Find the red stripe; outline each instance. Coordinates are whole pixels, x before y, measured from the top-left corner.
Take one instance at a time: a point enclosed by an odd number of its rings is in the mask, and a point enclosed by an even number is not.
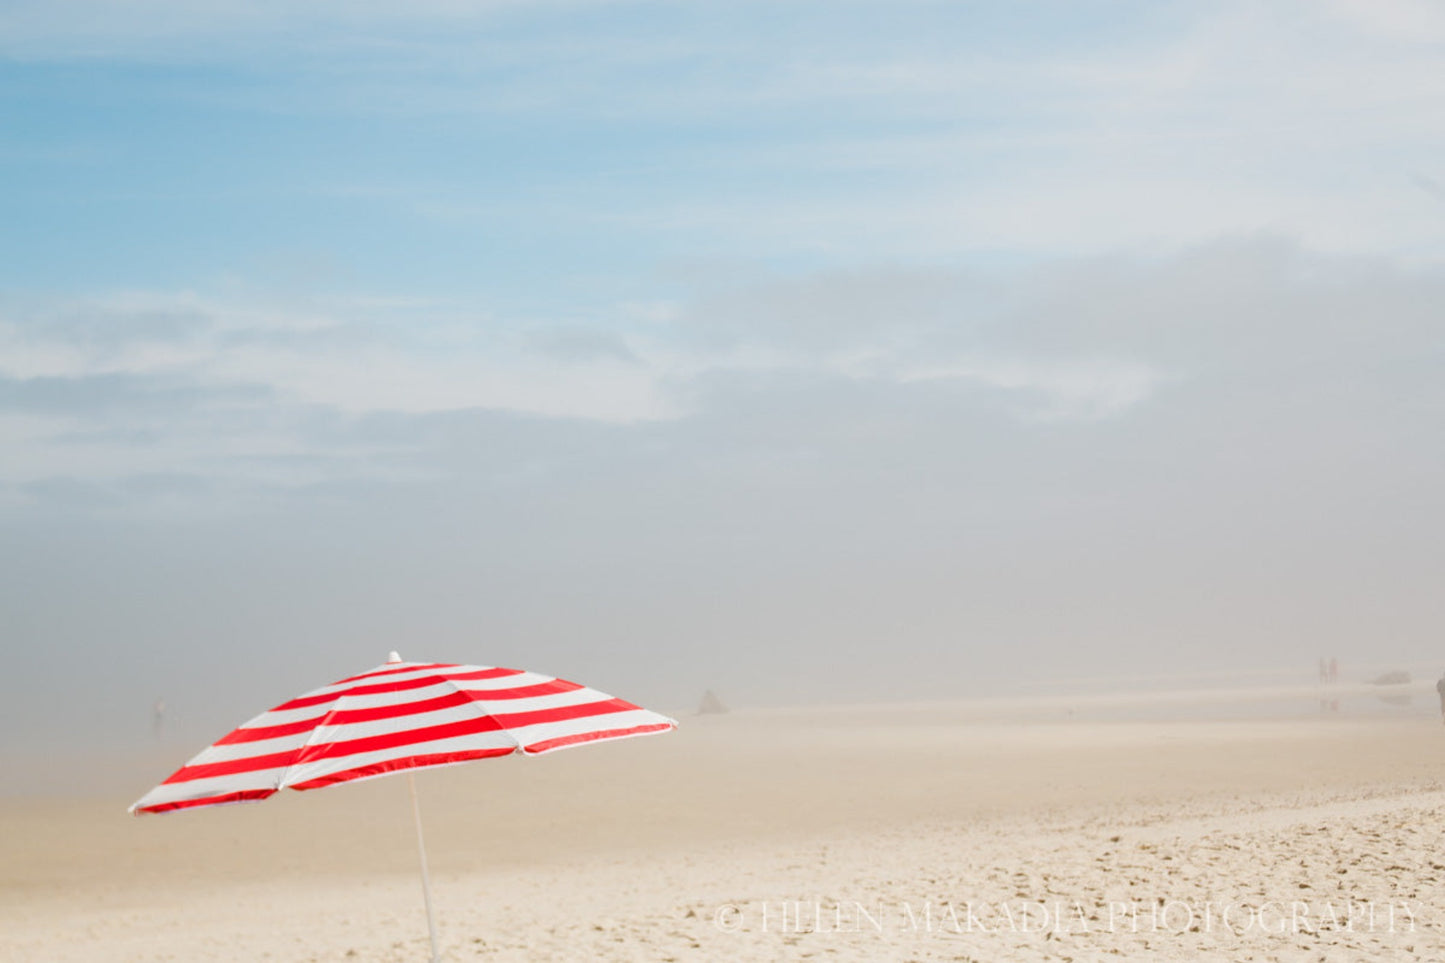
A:
[[[554,679],[548,682],[502,689],[461,689],[474,701],[485,702],[536,697],[574,691],[584,688],[582,685],[562,679]]]
[[[528,754],[538,754],[553,750],[596,741],[608,740],[669,730],[675,727],[670,723],[650,724],[629,728],[588,732],[541,741],[524,747],[524,752]]]
[[[338,726],[420,714],[440,710],[474,702],[529,698],[575,691],[582,688],[579,684],[558,679],[548,682],[505,689],[483,690],[458,690],[435,698],[384,706],[342,710],[291,723],[238,729],[217,741],[214,745],[228,745],[267,740],[306,732],[320,725]]]
[[[402,666],[382,669],[357,675],[340,680],[331,685],[342,685],[387,675],[431,669],[442,669],[457,668],[457,664],[411,664]]]
[[[452,707],[473,701],[465,691],[454,691],[443,695],[413,702],[366,708],[340,710],[293,723],[238,729],[217,742],[216,745],[243,743],[283,737],[312,729],[320,725],[333,726],[413,715]]]
[[[218,740],[213,745],[227,745],[259,741],[297,734],[311,730],[327,717],[322,715],[296,722],[271,726],[250,728],[241,727]]]
[[[291,788],[303,791],[404,770],[444,766],[510,754],[517,751],[510,747],[495,748],[413,756],[368,765],[295,784]],[[656,723],[627,728],[582,733],[545,740],[526,746],[524,752],[533,755],[582,744],[660,732],[675,728],[671,723]],[[236,791],[198,799],[177,801],[136,808],[135,813],[159,813],[184,809],[266,799],[275,793],[274,789]]]
[[[501,727],[508,729],[518,728],[548,722],[554,722],[639,709],[639,707],[620,699],[612,699],[576,705],[506,714],[495,714],[491,716]]]
[[[397,682],[354,687],[315,695],[300,697],[272,708],[271,712],[286,711],[334,702],[343,696],[375,694],[420,688],[437,684],[442,680],[433,674],[419,678]]]
[[[298,764],[312,763],[317,761],[462,736],[498,731],[501,727],[490,715],[479,718],[418,728],[354,739],[313,745],[304,748],[297,760]]]
[[[246,790],[227,793],[196,799],[177,801],[136,808],[133,812],[137,815],[144,813],[162,813],[182,809],[251,801],[260,801],[274,794],[276,790],[272,789],[263,790]]]
[[[512,747],[420,755],[378,763],[298,783],[289,788],[301,791],[319,788],[339,783],[378,776],[393,772],[411,769],[438,767],[514,753],[516,749]]]
[[[232,760],[183,766],[165,780],[162,785],[191,781],[199,779],[291,766],[296,761],[300,752],[299,748],[281,752]]]
[[[521,674],[521,670],[501,668],[493,668],[464,673],[435,673],[415,679],[364,686],[298,698],[274,707],[272,712],[293,710],[327,703],[344,696],[357,696],[402,691],[435,685],[448,680],[483,680]]]
[[[430,712],[465,704],[471,701],[463,691],[453,691],[443,695],[413,702],[363,708],[338,710],[327,715],[323,724],[328,727],[349,724],[375,721]]]
[[[640,708],[619,698],[588,703],[516,713],[489,715],[474,719],[421,727],[348,740],[315,744],[286,751],[245,758],[186,766],[167,779],[166,783],[184,782],[204,778],[277,768],[468,735],[634,710]]]
[[[548,722],[555,722],[638,709],[639,708],[618,698],[577,705],[521,713],[489,715],[478,718],[329,743],[316,744],[304,748],[296,762],[302,764],[368,752],[380,751],[397,747]]]

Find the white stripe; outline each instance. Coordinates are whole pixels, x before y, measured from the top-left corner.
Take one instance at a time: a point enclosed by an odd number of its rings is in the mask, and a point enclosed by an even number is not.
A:
[[[284,779],[283,786],[290,786],[358,768],[415,756],[493,749],[517,750],[517,744],[504,730],[466,735],[323,760],[292,767]]]
[[[451,680],[456,687],[475,691],[502,690],[538,685],[558,681],[553,677],[523,671],[519,674],[495,678],[477,679],[455,679]]]
[[[298,733],[266,740],[212,745],[187,763],[192,765],[246,759],[299,748],[304,745],[339,742],[475,719],[488,715],[535,711],[607,700],[612,698],[594,690],[584,688],[522,699],[506,699],[485,703],[480,700],[456,706],[365,722],[320,726]],[[358,704],[380,697],[361,697],[341,696],[333,708],[342,711],[371,707]],[[434,692],[428,698],[448,693]]]
[[[328,712],[336,708],[357,709],[399,705],[441,696],[453,691],[453,684],[443,679],[432,685],[393,692],[360,695],[340,694],[333,701],[291,710],[273,710],[245,724],[242,728],[251,729],[269,726],[289,724],[323,717]],[[344,705],[338,705],[344,698]]]
[[[313,730],[273,739],[230,744],[212,745],[186,763],[186,766],[247,759],[296,749],[306,744]]]
[[[353,677],[351,681],[339,682],[313,689],[286,700],[282,703],[317,697],[325,695],[343,693],[347,690],[360,686],[380,685],[413,680],[437,674],[484,670],[488,667],[474,666],[459,666],[443,669],[429,667],[423,663],[402,664],[384,664],[359,675],[368,676],[381,671],[400,669],[412,665],[418,666],[415,670],[407,672],[399,671],[390,674],[360,679]]]
[[[490,679],[474,680],[452,680],[445,676],[493,670],[489,667],[466,665],[447,670],[429,670],[398,674],[373,680],[323,687],[285,701],[281,704],[326,695],[345,696],[347,708],[367,708],[407,703],[441,695],[451,691],[453,687],[471,690],[506,689],[555,682],[553,677],[527,672]],[[242,728],[248,729],[287,724],[318,718],[335,706],[334,700],[288,710],[273,709],[243,724]],[[348,690],[361,686],[413,680],[437,675],[438,681],[435,685],[382,693],[350,694]]]
[[[638,709],[555,722],[542,723],[512,729],[513,734],[525,747],[560,737],[660,723],[670,723],[671,720],[645,709]]]
[[[591,689],[584,688],[520,699],[476,700],[489,715],[507,716],[517,713],[551,709],[602,701],[610,701],[613,697]]]
[[[444,709],[385,719],[331,726],[318,727],[311,741],[312,745],[343,742],[375,736],[402,733],[438,725],[475,720],[486,714],[481,708],[473,704],[464,704]]]
[[[305,721],[322,717],[331,707],[332,703],[325,703],[298,709],[281,711],[271,710],[244,723],[239,729],[253,729]]]
[[[375,695],[343,695],[331,704],[264,714],[243,725],[240,729],[261,729],[314,719],[321,720],[332,710],[375,709],[382,706],[405,706],[463,690],[472,695],[485,695],[487,690],[472,688],[465,682],[438,682],[438,684],[397,693],[383,693]],[[572,690],[520,698],[474,699],[474,703],[489,714],[537,710],[601,700],[612,697],[588,688],[576,688]],[[416,713],[409,716],[397,716],[396,720],[427,719],[440,709],[433,713]],[[339,729],[373,723],[344,723]],[[274,741],[268,739],[243,745],[261,745]],[[260,755],[259,751],[243,755]]]
[[[318,727],[309,741],[313,745],[342,742],[382,735],[405,732],[440,725],[520,712],[541,711],[600,701],[607,701],[611,698],[591,690],[574,690],[518,700],[498,700],[490,704],[476,701],[442,709],[379,720]],[[351,708],[349,698],[343,708]]]
[[[145,808],[159,804],[212,797],[238,791],[272,789],[278,788],[279,781],[285,772],[285,768],[271,769],[240,773],[157,786],[135,803],[131,809]]]

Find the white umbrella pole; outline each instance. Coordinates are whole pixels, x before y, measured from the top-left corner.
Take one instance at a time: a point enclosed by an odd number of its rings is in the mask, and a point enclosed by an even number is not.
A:
[[[431,894],[428,866],[422,828],[417,791],[415,785],[414,774],[409,772],[408,777],[419,851],[424,898],[426,908],[431,950],[431,963],[443,963],[439,949],[437,928]]]

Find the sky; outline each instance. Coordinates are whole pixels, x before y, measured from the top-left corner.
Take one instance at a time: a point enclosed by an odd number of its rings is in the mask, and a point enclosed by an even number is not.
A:
[[[1445,664],[1445,445],[1445,6],[1421,0],[1217,2],[517,2],[195,3],[178,0],[12,0],[0,7],[0,428],[0,741],[25,741],[63,703],[54,738],[147,736],[156,697],[199,728],[230,726],[298,692],[403,656],[535,668],[664,709],[689,708],[710,687],[737,705],[959,697],[1060,680],[1214,676],[1257,669]]]

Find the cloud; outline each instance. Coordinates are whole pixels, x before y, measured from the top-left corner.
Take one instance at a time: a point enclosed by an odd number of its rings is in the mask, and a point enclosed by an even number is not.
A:
[[[279,310],[185,295],[122,295],[112,299],[63,303],[0,322],[0,372],[35,397],[67,385],[120,384],[123,379],[154,379],[150,391],[166,383],[241,391],[267,391],[293,404],[312,404],[347,412],[456,410],[474,407],[621,421],[666,415],[645,376],[636,374],[623,342],[606,334],[550,330],[515,337],[490,330],[485,323],[468,326],[428,318],[428,322],[373,321],[369,313],[344,319],[304,309]],[[397,310],[414,315],[414,306],[405,302]]]
[[[288,309],[183,293],[140,294],[10,307],[0,321],[0,414],[7,457],[0,469],[0,484],[19,485],[34,496],[118,486],[117,500],[92,499],[87,504],[116,504],[162,490],[128,479],[193,477],[207,485],[166,487],[165,493],[203,497],[216,490],[296,489],[359,478],[394,481],[434,476],[436,469],[413,459],[416,442],[404,434],[380,440],[358,437],[353,427],[378,414],[416,416],[439,412],[494,409],[521,416],[625,422],[673,416],[654,375],[613,351],[578,351],[608,344],[573,333],[562,356],[539,349],[525,331],[514,336],[435,323],[415,329],[406,322],[420,311],[415,302],[348,304],[336,309],[293,305]]]
[[[709,460],[753,459],[746,429],[727,426],[732,408],[756,430],[771,416],[782,439],[896,432],[906,439],[959,418],[1001,440],[1040,424],[1145,423],[1182,404],[1210,403],[1220,423],[1297,419],[1301,440],[1373,427],[1380,437],[1413,431],[1436,389],[1421,367],[1439,336],[1430,307],[1445,297],[1441,274],[1374,259],[1322,255],[1269,236],[1229,240],[1162,259],[1100,257],[989,269],[864,268],[796,276],[695,275],[691,292],[670,300],[661,322],[624,303],[610,317],[585,326],[494,318],[452,306],[379,301],[278,307],[190,295],[128,295],[12,310],[0,326],[0,400],[9,452],[2,480],[27,486],[67,479],[81,484],[186,474],[243,485],[301,488],[356,479],[402,485],[475,472],[478,466],[456,452],[458,424],[485,416],[492,428],[510,421],[550,438],[672,437],[712,426],[723,433]],[[485,472],[496,478],[560,470],[544,444]]]
[[[1163,378],[1161,373],[1143,365],[1106,362],[1043,363],[992,358],[982,358],[969,362],[940,366],[926,366],[904,373],[903,382],[949,379],[973,380],[993,387],[1040,395],[1043,402],[1024,409],[1026,416],[1050,420],[1091,419],[1115,415],[1145,400]]]

